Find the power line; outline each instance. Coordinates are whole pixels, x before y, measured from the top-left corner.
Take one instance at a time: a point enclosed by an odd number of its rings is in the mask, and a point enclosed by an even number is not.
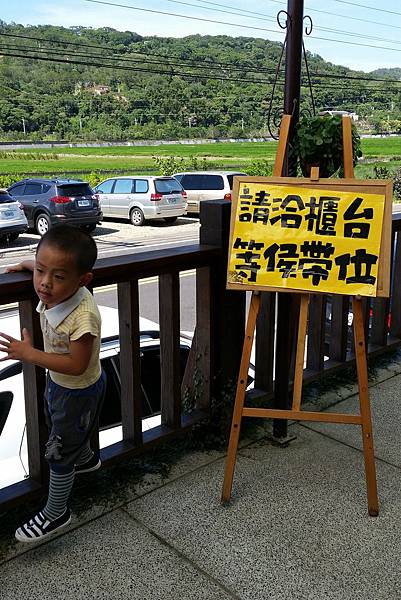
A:
[[[74,58],[64,58],[45,56],[34,54],[32,50],[30,55],[7,52],[2,52],[3,55],[17,58],[21,58],[31,60],[38,60],[62,64],[77,65],[89,67],[93,66],[97,67],[114,69],[166,76],[171,77],[180,77],[184,79],[195,79],[214,80],[239,83],[238,77],[216,77],[218,76],[178,72],[169,72],[146,68],[142,68],[113,64],[112,65],[103,63],[78,60]],[[384,88],[377,86],[365,86],[362,89],[354,86],[349,86],[344,90],[343,86],[331,84],[324,84],[324,90],[331,90],[343,93],[360,91],[364,93],[370,92],[379,92],[388,93],[388,87]],[[246,83],[271,85],[270,81],[263,79],[251,79],[241,78],[240,81]],[[317,89],[320,84],[314,82],[311,86]],[[307,88],[307,82],[302,86]],[[283,84],[282,79],[278,83]]]
[[[336,17],[346,19],[347,21],[352,20],[376,25],[396,29],[401,29],[401,26],[397,26],[392,24],[387,23],[383,23],[355,17],[327,11],[315,8],[316,7],[311,7],[306,9],[306,10],[318,13],[325,14]],[[266,1],[271,2],[282,5],[282,0],[268,0]],[[199,0],[197,1],[203,1]]]
[[[11,37],[21,39],[27,39],[32,41],[57,44],[67,46],[72,46],[82,48],[99,49],[113,52],[115,53],[122,52],[122,50],[111,47],[91,44],[86,44],[82,42],[74,42],[63,40],[58,40],[54,38],[47,38],[17,34],[4,33],[0,31],[0,36]],[[239,63],[217,61],[211,64],[206,57],[198,57],[195,59],[184,58],[177,56],[168,55],[152,52],[147,49],[143,50],[137,50],[130,48],[129,50],[130,54],[134,54],[159,57],[169,60],[173,60],[177,59],[186,63],[196,63],[192,66],[198,67],[200,62],[205,62],[208,69],[212,64],[217,67],[226,66],[235,66]],[[277,69],[267,69],[266,67],[265,72],[270,73],[275,73]],[[243,68],[251,68],[251,65],[246,63],[242,63]],[[177,63],[168,63],[171,64],[179,64]],[[272,42],[273,44],[278,42]]]
[[[226,22],[210,19],[186,15],[164,11],[160,11],[151,9],[147,9],[123,4],[115,3],[108,2],[104,0],[85,0],[83,1],[88,2],[116,7],[145,12],[156,14],[162,14],[168,16],[173,16],[192,20],[201,21],[212,23],[228,25],[230,26],[248,29],[252,29],[261,31],[265,31],[279,35],[283,35],[284,33],[280,31],[249,25],[245,25],[236,23]]]
[[[221,71],[222,66],[217,64],[199,65],[189,65],[185,63],[175,62],[167,62],[163,64],[159,61],[146,59],[141,59],[122,57],[115,57],[111,56],[107,57],[97,54],[85,54],[75,51],[74,52],[74,56],[91,59],[98,59],[110,61],[118,61],[124,63],[145,64],[153,64],[167,68],[172,66],[196,69],[204,69]],[[3,45],[0,48],[0,54],[2,49],[18,51],[26,50],[37,55],[47,54],[51,56],[66,55],[66,51],[52,48],[52,49],[43,48],[39,49],[35,49],[31,47],[24,48],[23,46],[9,45]],[[246,68],[249,72],[273,74],[276,71],[273,69],[261,69],[253,68]],[[231,72],[242,72],[246,69],[230,65],[227,70]],[[162,73],[170,75],[172,71],[167,70]]]
[[[131,68],[134,70],[151,73],[155,73],[168,76],[196,77],[200,74],[169,70],[168,67],[175,66],[181,66],[200,70],[206,68],[202,65],[188,65],[181,63],[160,63],[160,61],[144,60],[122,57],[106,57],[96,54],[85,54],[74,51],[74,57],[87,58],[88,60],[79,64],[91,66],[96,66],[88,62],[89,59],[97,59],[114,63],[119,62],[128,63],[128,71],[131,63],[138,64],[148,64],[160,66],[167,70],[143,69]],[[38,50],[34,49],[11,45],[2,45],[0,49],[19,52],[26,51],[32,53],[29,55],[16,54],[15,57],[19,58],[24,57],[31,59],[40,58],[45,58],[44,54],[54,57],[65,56],[65,50],[50,49],[42,48]],[[320,73],[311,73],[313,79],[322,78],[348,80],[355,82],[362,81],[369,83],[390,83],[401,84],[401,80],[363,77],[356,77],[336,74]],[[228,73],[241,72],[243,69],[231,65],[227,69]],[[111,69],[112,65],[103,62],[95,64],[97,66]],[[207,70],[216,69],[221,71],[221,67],[217,65],[207,65]],[[249,69],[252,72],[262,73],[266,71],[261,68]],[[241,79],[241,81],[250,82],[260,82],[260,80],[254,79]],[[63,60],[71,65],[72,59],[67,57]],[[370,86],[371,89],[376,90],[380,89],[379,86]],[[263,83],[271,84],[272,80],[263,80]],[[216,79],[225,80],[229,78],[225,77]],[[5,55],[12,56],[12,54],[4,53]],[[123,69],[122,64],[117,67]],[[369,89],[367,85],[362,89]],[[209,75],[203,76],[208,79]],[[279,79],[279,84],[283,81]],[[339,88],[336,85],[334,89]]]
[[[178,72],[170,72],[146,69],[129,66],[125,66],[114,64],[109,65],[105,64],[85,61],[81,61],[74,59],[66,59],[47,57],[36,55],[19,54],[10,52],[0,52],[4,56],[53,62],[63,64],[90,66],[140,72],[171,76],[178,76],[183,78],[196,79],[208,79],[229,82],[238,82],[238,78],[231,78],[224,76],[219,77],[214,75],[210,75],[194,74]],[[261,79],[247,79],[241,78],[240,82],[271,85],[271,82]]]
[[[331,0],[339,3],[353,6],[366,9],[375,11],[383,13],[391,14],[401,16],[401,12],[393,11],[381,8],[377,8],[372,6],[365,5],[353,2],[346,0]]]
[[[17,34],[12,34],[0,32],[0,34],[7,37],[20,38],[26,39],[31,41],[64,45],[62,46],[84,47],[92,49],[101,49],[110,52],[116,52],[116,49],[108,46],[103,46],[90,44],[71,42],[64,40],[57,40],[53,38],[47,38]],[[395,83],[401,83],[399,79],[354,76],[342,74],[330,73],[311,72],[311,76],[317,78],[342,79],[356,81]],[[219,62],[217,63],[208,63],[204,66],[208,69],[216,69],[221,70],[222,66],[226,67],[231,71],[246,71],[270,74],[275,73],[275,69],[263,68],[259,66],[253,68],[245,64]],[[83,57],[93,58],[111,61],[118,61],[132,63],[141,63],[145,61],[133,58],[112,56],[104,57],[97,54],[91,54],[87,55],[74,52],[74,54]],[[161,65],[166,67],[177,66],[188,68],[202,69],[204,67],[194,60],[181,58],[179,62],[167,62]],[[37,50],[31,47],[27,48],[15,46],[6,46],[4,48],[10,50],[26,50],[30,52],[42,52],[58,54],[62,52],[53,48],[50,50],[46,48],[41,48]],[[167,56],[163,54],[151,53],[151,56],[157,56],[171,61],[178,57]],[[153,61],[148,58],[149,53],[147,50],[146,62],[153,64],[160,65],[160,61]],[[145,53],[134,50],[129,50],[134,54],[138,54],[141,56]],[[169,70],[162,73],[169,75]]]
[[[256,16],[252,16],[244,13],[252,12],[225,5],[223,5],[211,2],[206,3],[215,6],[221,6],[232,9],[229,11],[217,8],[211,8],[209,7],[196,5],[191,3],[180,0],[166,0],[169,2],[177,4],[184,5],[197,8],[202,8],[206,10],[211,10],[211,11],[242,16],[247,18],[260,19],[260,16],[263,16],[262,20],[265,20],[276,23],[276,18],[271,17],[267,15],[263,15],[260,13],[255,13]],[[233,12],[233,10],[238,11],[242,12]]]
[[[355,42],[351,42],[346,40],[342,40],[324,37],[314,36],[310,36],[310,39],[321,40],[321,41],[338,43],[355,46],[386,50],[391,51],[397,52],[401,52],[401,48],[389,48],[389,47],[370,44],[366,44]],[[93,0],[84,0],[87,1],[95,1]]]
[[[141,8],[123,4],[107,2],[106,0],[83,0],[86,2],[111,6],[152,13],[161,14],[200,21],[204,21],[249,29],[254,29],[262,31],[272,32],[276,34],[281,33],[274,30],[258,27],[226,22],[180,14],[154,10]],[[401,49],[394,48],[390,48],[383,46],[354,42],[350,42],[346,40],[340,40],[324,37],[314,36],[310,39],[325,41],[330,41],[336,43],[341,43],[349,45],[372,48],[400,52]]]
[[[206,0],[199,0],[203,3],[212,6],[212,8],[196,5],[192,3],[179,0],[166,0],[169,2],[175,3],[197,8],[202,8],[209,10],[230,14],[244,16],[248,18],[256,18],[275,22],[277,20],[264,13],[250,11],[224,4],[217,3]],[[388,42],[389,43],[401,44],[401,41],[363,34],[351,31],[347,31],[330,28],[318,25],[316,29],[329,32],[366,39]],[[232,9],[230,10],[222,10],[218,8],[213,8],[217,6]],[[242,12],[233,12],[233,10],[238,11]]]

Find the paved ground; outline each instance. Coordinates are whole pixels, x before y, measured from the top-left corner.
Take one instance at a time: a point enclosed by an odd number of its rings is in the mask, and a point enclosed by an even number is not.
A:
[[[224,507],[219,502],[224,466],[224,454],[216,452],[190,454],[174,466],[167,480],[158,475],[148,475],[141,483],[127,484],[112,498],[104,499],[99,481],[101,474],[92,474],[93,504],[76,518],[69,531],[57,538],[32,549],[11,545],[0,571],[0,587],[4,600],[96,599],[165,600],[266,600],[400,600],[401,524],[401,457],[399,440],[401,371],[401,360],[399,356],[375,371],[371,380],[370,389],[374,420],[377,473],[381,514],[376,518],[368,517],[360,432],[359,427],[328,424],[290,425],[297,439],[284,449],[272,446],[265,435],[255,442],[243,441],[238,459],[231,505]],[[314,404],[321,406],[336,403],[335,412],[356,410],[355,386],[347,385],[314,397]]]

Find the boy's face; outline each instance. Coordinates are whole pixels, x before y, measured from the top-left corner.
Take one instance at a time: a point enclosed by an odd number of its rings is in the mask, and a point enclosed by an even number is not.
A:
[[[40,247],[36,255],[34,274],[33,280],[35,291],[42,302],[47,305],[47,308],[51,308],[73,296],[78,289],[91,281],[92,277],[92,273],[79,273],[73,256],[64,252],[56,246],[44,243]]]

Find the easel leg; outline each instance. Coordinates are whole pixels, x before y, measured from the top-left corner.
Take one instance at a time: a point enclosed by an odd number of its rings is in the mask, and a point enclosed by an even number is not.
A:
[[[297,344],[294,379],[293,393],[292,410],[300,411],[302,397],[303,375],[304,367],[305,347],[307,326],[309,302],[310,298],[309,294],[302,294],[301,300],[299,321],[298,328]]]
[[[377,516],[379,512],[378,503],[376,474],[374,454],[373,436],[368,387],[368,378],[366,358],[365,339],[363,320],[362,302],[360,297],[354,297],[353,302],[355,351],[357,368],[360,406],[360,411],[362,419],[362,428],[363,444],[368,502],[368,511],[370,516]]]
[[[230,436],[227,455],[225,471],[222,494],[222,502],[229,502],[231,495],[232,485],[241,425],[242,415],[251,353],[257,317],[259,312],[261,296],[259,292],[253,292],[248,316],[244,343],[237,386]]]

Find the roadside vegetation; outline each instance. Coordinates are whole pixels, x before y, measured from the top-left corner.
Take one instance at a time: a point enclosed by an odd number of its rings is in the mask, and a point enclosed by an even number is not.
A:
[[[87,180],[93,185],[110,176],[134,174],[170,174],[178,171],[189,170],[223,169],[244,171],[251,175],[270,175],[274,162],[277,146],[276,142],[219,142],[198,144],[165,144],[141,146],[132,146],[94,147],[43,148],[0,152],[0,187],[7,187],[16,181],[28,176],[67,177]],[[362,138],[363,157],[355,169],[355,175],[360,178],[377,177],[382,173],[391,178],[401,166],[401,137],[384,137],[382,138]]]

